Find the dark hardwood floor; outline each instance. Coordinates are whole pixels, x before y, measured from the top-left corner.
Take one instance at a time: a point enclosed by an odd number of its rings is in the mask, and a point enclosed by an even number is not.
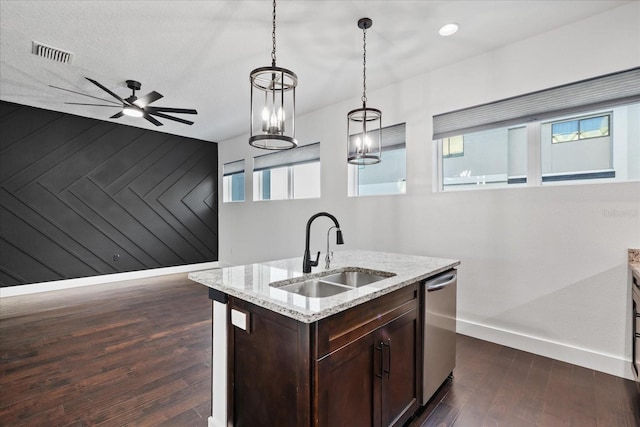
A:
[[[210,408],[211,307],[206,288],[187,280],[185,274],[0,299],[0,426],[160,426],[206,426]],[[451,426],[464,427],[487,426],[573,426],[634,427],[640,425],[640,400],[631,381],[464,336],[458,336],[458,354],[454,380],[446,382],[410,426]]]
[[[142,426],[205,426],[210,410],[211,306],[206,287],[188,281],[185,274],[125,283],[116,283],[0,299],[0,426],[83,426],[94,425],[117,426],[131,425]]]
[[[571,426],[582,427],[640,427],[640,398],[634,382],[592,370],[458,334],[457,345],[457,359],[453,380],[447,380],[423,410],[422,414],[411,423],[411,427],[455,426],[460,427],[474,426],[541,427]]]

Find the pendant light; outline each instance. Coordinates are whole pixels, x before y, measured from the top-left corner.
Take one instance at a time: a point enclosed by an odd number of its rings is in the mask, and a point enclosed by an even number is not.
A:
[[[272,18],[272,41],[271,66],[257,68],[250,72],[251,94],[251,129],[249,144],[257,148],[269,150],[284,150],[297,147],[297,142],[295,138],[295,89],[298,82],[296,74],[289,70],[276,66],[276,1],[274,0]]]
[[[357,24],[359,28],[363,30],[363,93],[361,98],[362,104],[362,108],[358,108],[353,110],[348,113],[347,143],[348,149],[348,163],[361,166],[375,164],[381,162],[381,146],[382,142],[381,121],[382,114],[380,110],[373,108],[367,107],[366,86],[366,32],[372,25],[372,20],[368,18],[361,18]]]

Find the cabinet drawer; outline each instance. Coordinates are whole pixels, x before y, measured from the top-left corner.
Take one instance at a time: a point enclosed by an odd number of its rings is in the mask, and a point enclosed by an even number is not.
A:
[[[394,319],[412,310],[417,310],[418,304],[418,284],[416,283],[342,312],[321,320],[317,322],[315,338],[315,355],[317,360],[390,322]]]

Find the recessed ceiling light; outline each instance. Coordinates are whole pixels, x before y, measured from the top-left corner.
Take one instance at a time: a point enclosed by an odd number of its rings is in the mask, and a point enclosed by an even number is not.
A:
[[[439,30],[439,34],[442,36],[449,36],[457,32],[460,26],[456,23],[449,23],[442,26]]]

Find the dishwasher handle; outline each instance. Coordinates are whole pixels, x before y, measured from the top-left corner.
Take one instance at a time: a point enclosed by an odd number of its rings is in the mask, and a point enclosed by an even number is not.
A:
[[[452,273],[450,274],[446,274],[435,279],[426,282],[427,291],[430,292],[439,290],[444,288],[452,284],[456,281],[456,273]]]

